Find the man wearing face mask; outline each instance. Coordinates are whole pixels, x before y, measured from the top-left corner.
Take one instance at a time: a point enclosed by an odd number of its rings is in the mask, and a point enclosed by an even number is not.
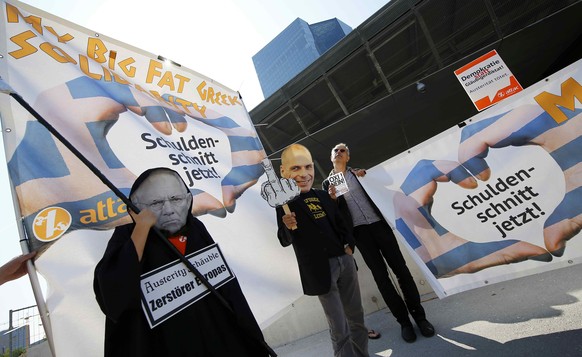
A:
[[[116,228],[103,256],[95,269],[94,286],[97,301],[106,316],[105,345],[105,356],[250,356],[267,356],[263,336],[236,279],[230,281],[216,289],[228,303],[234,312],[227,310],[214,294],[209,294],[178,312],[160,324],[150,328],[140,301],[140,280],[142,275],[177,260],[176,256],[151,228],[156,227],[184,256],[215,243],[203,224],[192,215],[192,195],[176,171],[165,168],[156,168],[145,171],[136,181],[131,190],[130,199],[140,210],[139,214],[129,211],[135,222]]]
[[[355,262],[352,256],[355,242],[353,237],[347,228],[336,205],[326,192],[312,188],[315,173],[312,155],[304,145],[292,144],[282,152],[280,172],[283,178],[295,180],[301,192],[299,197],[288,204],[291,213],[285,213],[283,208],[277,207],[278,238],[283,247],[292,245],[295,252],[304,294],[318,297],[330,327],[330,336],[335,357],[368,357],[368,332],[364,322],[364,316]]]

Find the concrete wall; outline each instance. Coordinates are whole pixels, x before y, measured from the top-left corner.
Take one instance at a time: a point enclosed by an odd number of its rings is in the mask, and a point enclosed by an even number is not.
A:
[[[328,329],[327,322],[321,306],[317,297],[311,296],[304,296],[299,299],[278,319],[263,330],[266,341],[271,347],[279,346]],[[378,311],[387,307],[374,281],[370,271],[364,262],[362,257],[357,250],[355,256],[359,270],[358,271],[360,287],[365,315]],[[416,264],[412,259],[404,247],[400,248],[407,262],[407,264],[415,280],[418,288],[421,295],[431,294],[433,291],[420,270]],[[396,281],[395,276],[392,275],[394,283]]]

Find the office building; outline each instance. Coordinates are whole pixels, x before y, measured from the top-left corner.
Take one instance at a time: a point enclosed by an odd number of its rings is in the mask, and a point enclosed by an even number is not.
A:
[[[256,72],[265,98],[269,96],[312,63],[322,54],[347,35],[352,29],[347,25],[336,18],[309,25],[305,20],[297,18],[268,44],[252,57]]]

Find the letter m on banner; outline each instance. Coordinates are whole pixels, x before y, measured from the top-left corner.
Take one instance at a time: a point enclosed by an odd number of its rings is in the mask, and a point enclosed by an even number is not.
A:
[[[573,78],[569,78],[561,84],[561,95],[557,95],[547,92],[543,92],[533,98],[557,123],[560,123],[567,120],[568,118],[562,111],[559,106],[567,109],[571,111],[575,111],[575,99],[582,103],[582,86]]]

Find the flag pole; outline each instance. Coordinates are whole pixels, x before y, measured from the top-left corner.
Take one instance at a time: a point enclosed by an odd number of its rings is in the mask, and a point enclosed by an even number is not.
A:
[[[91,162],[80,152],[60,133],[2,79],[0,77],[0,92],[7,94],[13,98],[31,114],[36,118],[38,122],[42,125],[66,147],[110,189],[126,204],[128,208],[138,214],[141,211]],[[181,254],[178,250],[169,240],[165,238],[161,231],[155,227],[152,227],[157,236],[178,258],[206,287],[220,302],[226,309],[236,316],[235,311],[225,299],[214,287],[194,266],[185,256]],[[273,357],[278,356],[263,339],[257,340],[269,353]],[[251,335],[250,331],[246,331]]]
[[[34,296],[46,336],[47,340],[52,356],[56,356],[54,345],[51,322],[47,307],[41,289],[36,269],[31,258],[26,263],[28,275],[30,280]],[[21,248],[24,254],[30,253],[30,250],[28,240],[25,238],[20,240]],[[19,227],[19,232],[21,228]]]
[[[40,284],[37,272],[32,259],[28,259],[26,265],[27,273],[30,281],[33,294],[46,337],[49,348],[52,356],[56,356],[51,323],[49,314]],[[17,203],[13,202],[13,207],[17,220],[20,220],[20,224],[16,224],[20,241],[21,253],[26,254],[31,253],[29,242],[22,224],[20,208]],[[17,197],[9,174],[8,176],[12,197]],[[4,81],[0,78],[0,92],[5,93],[4,88]]]

